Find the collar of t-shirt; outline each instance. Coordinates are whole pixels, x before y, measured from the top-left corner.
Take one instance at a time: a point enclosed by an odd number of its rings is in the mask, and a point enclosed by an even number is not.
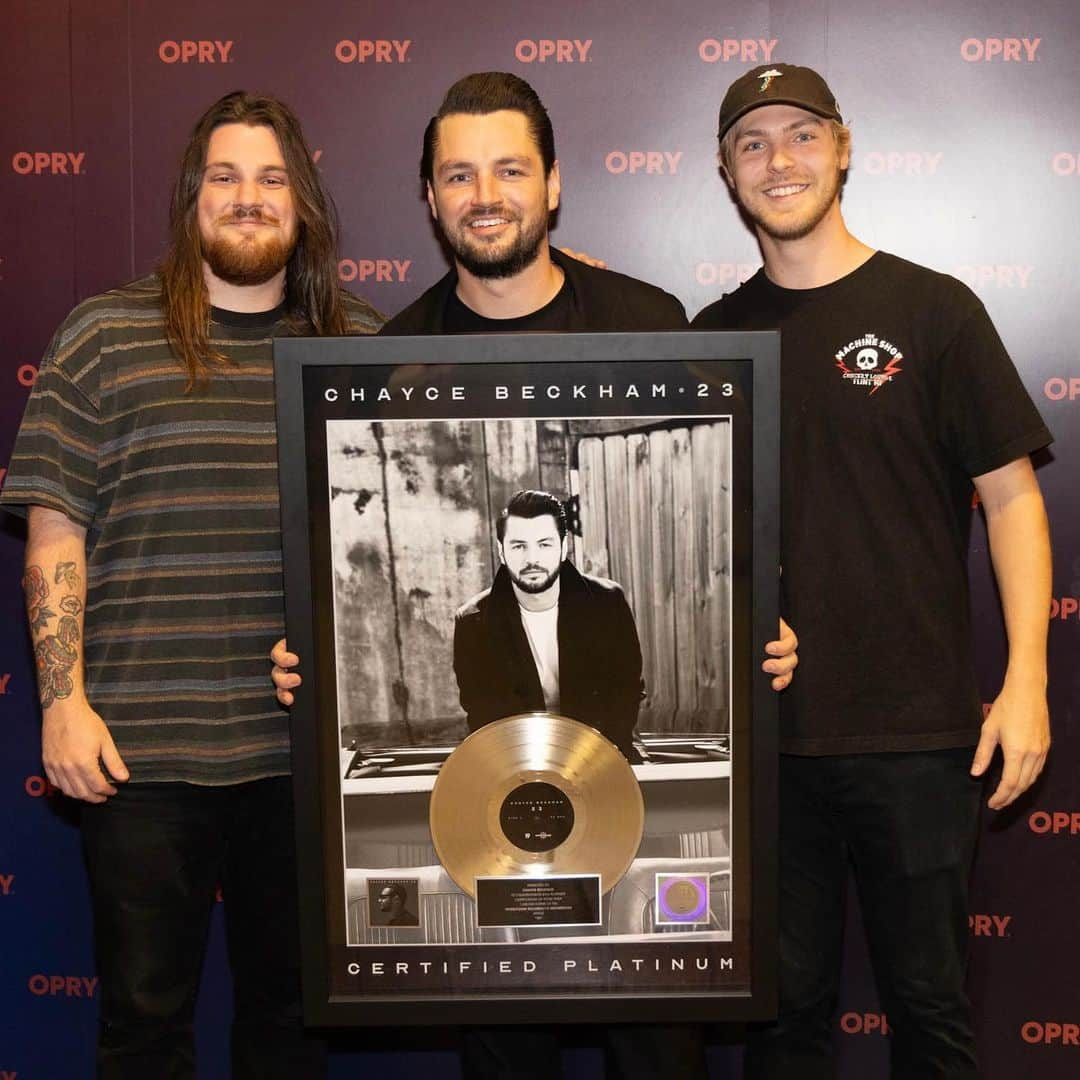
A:
[[[546,305],[526,315],[512,318],[487,318],[474,311],[461,301],[455,290],[450,290],[444,312],[444,333],[465,333],[561,331],[567,328],[573,293],[568,276],[558,292]]]
[[[286,315],[287,305],[284,299],[281,304],[270,310],[255,312],[238,312],[216,307],[211,307],[211,319],[220,325],[241,329],[270,329]]]

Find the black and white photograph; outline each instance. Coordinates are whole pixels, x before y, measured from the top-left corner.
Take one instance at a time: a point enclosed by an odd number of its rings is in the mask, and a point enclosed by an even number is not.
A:
[[[581,989],[745,995],[751,990],[750,699],[747,676],[753,608],[753,397],[752,365],[720,360],[526,364],[496,351],[495,363],[320,364],[303,371],[305,486],[303,543],[286,541],[287,572],[303,557],[318,672],[317,711],[328,971],[330,993],[362,1000],[387,988],[426,999],[470,987],[481,997]],[[425,347],[446,358],[446,341]],[[282,448],[283,485],[291,471]]]
[[[343,810],[347,874],[396,872],[406,865],[437,872],[424,801],[446,756],[469,732],[508,716],[545,711],[585,723],[613,742],[633,766],[647,798],[646,827],[633,867],[610,899],[602,934],[658,933],[650,875],[689,869],[709,874],[713,899],[704,927],[729,938],[730,800],[712,795],[700,806],[687,797],[696,780],[727,786],[730,773],[730,416],[473,420],[337,420],[326,423],[338,712],[343,761]],[[423,942],[447,944],[471,931],[467,902],[460,924],[445,915],[462,902],[451,883],[449,890],[422,889]],[[416,792],[412,812],[395,821],[380,811],[388,802],[365,795]],[[349,944],[386,940],[384,929],[351,922]],[[677,801],[662,793],[665,782],[679,780]]]

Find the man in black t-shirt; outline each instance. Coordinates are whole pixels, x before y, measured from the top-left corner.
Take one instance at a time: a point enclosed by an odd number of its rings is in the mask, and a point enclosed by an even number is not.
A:
[[[637,279],[588,266],[549,247],[549,217],[560,201],[560,179],[550,118],[533,89],[518,76],[491,71],[467,76],[452,86],[425,131],[421,169],[431,210],[452,252],[455,266],[448,274],[383,328],[387,334],[534,331],[653,331],[685,328],[685,313],[677,298]],[[693,1079],[707,1076],[701,1028],[674,1025],[665,1027],[621,1026],[605,1030],[610,1076],[628,1080]],[[499,1080],[503,1078],[555,1080],[561,1073],[559,1028],[470,1029],[464,1035],[463,1066],[467,1080]],[[796,662],[794,636],[784,627],[778,640],[765,646],[769,657],[762,665],[777,690],[787,685]],[[279,699],[288,705],[301,678],[289,669],[298,662],[281,641],[272,654]]]
[[[850,136],[831,92],[817,72],[778,63],[754,70],[734,82],[720,107],[720,169],[757,234],[765,267],[739,290],[706,308],[692,323],[700,329],[780,329],[782,333],[782,586],[784,615],[801,634],[801,673],[782,699],[780,786],[780,1017],[750,1035],[745,1070],[750,1079],[830,1076],[831,1017],[836,1007],[848,865],[854,868],[877,983],[892,1034],[893,1076],[974,1080],[978,1070],[964,982],[968,928],[966,886],[978,818],[979,783],[1000,745],[1004,771],[988,803],[995,811],[1009,805],[1036,780],[1050,742],[1046,697],[1046,615],[1050,598],[1050,553],[1045,511],[1028,454],[1051,441],[980,301],[958,281],[865,246],[846,230],[838,196],[850,155]],[[965,565],[973,484],[981,499],[1008,632],[1009,661],[1003,687],[984,721],[973,674]]]
[[[421,170],[430,209],[453,256],[452,270],[383,328],[386,334],[542,331],[653,331],[685,328],[687,317],[676,297],[637,279],[590,266],[549,247],[549,217],[559,204],[561,185],[550,118],[535,92],[525,81],[507,73],[489,72],[466,76],[451,87],[424,134]]]

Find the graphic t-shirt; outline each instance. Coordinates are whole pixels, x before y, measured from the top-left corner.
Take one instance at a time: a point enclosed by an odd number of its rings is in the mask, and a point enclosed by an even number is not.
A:
[[[973,492],[971,479],[1028,454],[1051,440],[980,300],[956,279],[879,252],[851,274],[819,289],[793,290],[777,287],[760,271],[739,289],[698,314],[694,329],[781,329],[782,613],[800,637],[798,673],[781,700],[781,749],[789,753],[818,754],[941,749],[974,744],[982,715],[972,664],[966,561]]]

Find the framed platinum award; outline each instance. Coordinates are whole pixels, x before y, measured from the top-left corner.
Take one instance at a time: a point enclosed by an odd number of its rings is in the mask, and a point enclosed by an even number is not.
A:
[[[769,1017],[775,1010],[776,702],[760,666],[764,644],[776,637],[778,586],[778,334],[673,332],[653,334],[555,334],[390,338],[283,339],[275,342],[287,629],[303,678],[291,714],[306,1018],[327,1025],[740,1020]]]

